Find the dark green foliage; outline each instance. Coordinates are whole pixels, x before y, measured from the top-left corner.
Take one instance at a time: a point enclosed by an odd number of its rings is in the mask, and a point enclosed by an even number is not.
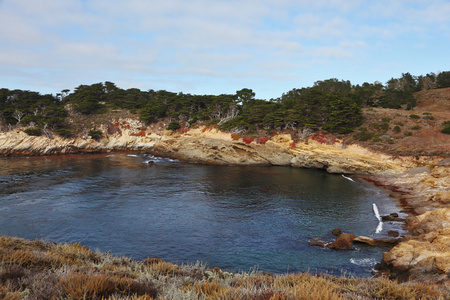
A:
[[[67,138],[72,136],[72,134],[71,130],[62,128],[61,129],[57,129],[56,132],[62,137]]]
[[[89,137],[90,135],[92,139],[98,140],[103,136],[103,132],[100,130],[90,130],[89,133]]]
[[[407,131],[403,134],[406,136],[411,136],[414,134],[412,132],[408,131]]]
[[[442,125],[445,127],[441,130],[441,133],[448,134],[450,134],[450,121],[445,121],[445,123],[444,121]]]
[[[358,132],[353,135],[353,136],[356,140],[363,141],[367,141],[371,139],[375,136],[375,134],[371,132],[368,132],[366,128],[362,127],[363,128],[360,128]]]
[[[420,116],[415,114],[411,114],[409,117],[412,119],[420,119]]]
[[[169,124],[167,128],[169,130],[175,131],[181,128],[181,126],[178,122],[174,121],[173,121],[170,123]]]
[[[157,91],[153,90],[144,91],[134,88],[123,90],[110,81],[88,85],[79,85],[71,94],[67,88],[54,96],[28,91],[0,89],[0,121],[1,125],[14,124],[33,126],[55,130],[62,136],[70,136],[68,125],[65,121],[67,116],[66,105],[82,114],[97,114],[112,110],[119,111],[125,109],[138,114],[142,121],[150,123],[167,118],[192,125],[197,123],[216,124],[222,129],[227,130],[235,129],[254,132],[258,130],[279,131],[286,129],[298,130],[304,127],[341,134],[349,133],[362,124],[362,107],[375,107],[411,109],[417,105],[413,93],[422,89],[450,86],[450,72],[442,72],[437,75],[433,73],[422,76],[415,76],[404,72],[400,78],[393,78],[384,85],[379,82],[354,85],[347,81],[334,78],[315,82],[313,87],[293,89],[280,97],[269,101],[256,99],[253,90],[245,87],[234,94],[210,95],[193,95],[162,90]],[[378,124],[377,130],[388,131],[389,118],[384,118],[382,124]],[[423,115],[423,119],[434,120],[431,114]]]
[[[380,125],[380,129],[384,132],[388,131],[389,129],[389,124],[387,123],[383,123]]]
[[[399,133],[401,132],[401,129],[398,125],[394,127],[393,130],[394,132]]]
[[[363,120],[361,108],[349,98],[338,94],[329,95],[330,112],[328,116],[328,120],[324,123],[323,128],[325,130],[342,134],[353,132],[354,128],[359,126],[362,124]]]
[[[42,95],[36,92],[17,90],[0,89],[0,115],[3,117],[1,121],[7,124],[15,124],[19,123],[25,125],[32,123],[37,126],[42,127],[47,124],[49,126],[53,128],[61,126],[67,114],[67,112],[58,100],[58,99],[51,95]]]
[[[407,90],[385,89],[383,95],[379,101],[379,106],[385,108],[400,109],[403,105],[407,109],[411,109],[416,106],[416,100],[413,96],[412,91]]]
[[[445,88],[450,87],[450,71],[446,71],[448,72],[442,72],[438,74],[436,79],[437,87],[438,88]]]
[[[429,120],[433,120],[435,119],[433,115],[430,113],[426,112],[422,114],[425,115],[421,118]]]
[[[88,86],[89,85],[81,85],[76,88],[75,89],[74,93],[68,96],[68,101],[74,105],[76,110],[83,114],[94,114],[99,113],[104,106],[101,102],[105,100],[105,94],[102,83],[99,83]]]
[[[416,125],[412,127],[411,126],[411,130],[417,130],[421,129],[421,126],[417,125]]]
[[[446,127],[441,130],[441,133],[448,134],[450,134],[450,126],[448,127]]]
[[[41,136],[42,134],[42,130],[39,128],[28,128],[24,130],[24,132],[31,136]]]

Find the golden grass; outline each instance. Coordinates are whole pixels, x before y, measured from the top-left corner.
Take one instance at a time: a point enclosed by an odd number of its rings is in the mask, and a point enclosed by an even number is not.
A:
[[[360,278],[304,273],[276,275],[261,272],[243,273],[230,273],[217,268],[209,270],[202,264],[177,265],[154,258],[137,261],[124,257],[116,257],[106,253],[94,252],[78,243],[58,244],[39,241],[31,241],[9,237],[0,237],[0,299],[108,299],[115,300],[186,299],[232,299],[255,300],[322,299],[449,299],[449,287],[414,282],[400,283],[384,278]]]

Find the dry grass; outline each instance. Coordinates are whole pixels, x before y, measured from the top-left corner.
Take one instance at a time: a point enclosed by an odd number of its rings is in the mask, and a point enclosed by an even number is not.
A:
[[[400,110],[376,108],[364,109],[364,114],[365,120],[363,125],[352,134],[353,141],[365,147],[375,150],[394,155],[418,156],[427,155],[448,155],[450,148],[450,140],[446,134],[441,133],[443,122],[450,120],[450,111],[434,112],[425,112]],[[361,140],[361,132],[364,132],[368,139]],[[419,119],[411,118],[412,114],[420,117]]]
[[[422,91],[415,94],[417,100],[418,106],[411,111],[394,109],[372,108],[368,108],[364,109],[364,114],[365,120],[361,128],[356,130],[356,135],[362,130],[368,133],[359,136],[365,136],[369,139],[363,141],[359,140],[361,138],[355,138],[356,142],[371,149],[394,155],[419,156],[439,155],[446,156],[450,151],[450,140],[447,134],[440,133],[443,127],[443,123],[450,120],[450,88]]]
[[[202,264],[177,265],[154,258],[137,261],[124,257],[117,257],[107,253],[93,252],[79,243],[59,244],[8,237],[0,237],[0,299],[109,299],[113,300],[188,299],[232,299],[255,300],[300,299],[450,299],[448,287],[413,282],[399,283],[386,278],[374,279],[367,278],[339,277],[323,274],[300,273],[296,274],[273,275],[261,272],[243,273],[230,273],[217,268],[209,270]]]

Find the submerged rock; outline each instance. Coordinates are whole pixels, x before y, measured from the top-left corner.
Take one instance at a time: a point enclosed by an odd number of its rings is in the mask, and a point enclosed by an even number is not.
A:
[[[328,246],[331,243],[328,241],[317,238],[314,238],[309,241],[309,245],[314,246],[324,247],[324,248]]]
[[[393,246],[399,243],[400,241],[399,239],[387,238],[374,239],[366,236],[358,236],[352,241],[355,242],[364,243],[373,246],[379,246],[386,247]]]
[[[336,228],[332,230],[332,234],[336,236],[338,236],[342,233],[340,229],[338,228]]]
[[[400,222],[404,222],[405,220],[404,218],[400,218],[398,214],[396,213],[392,213],[392,214],[384,216],[381,216],[382,221],[389,221]]]

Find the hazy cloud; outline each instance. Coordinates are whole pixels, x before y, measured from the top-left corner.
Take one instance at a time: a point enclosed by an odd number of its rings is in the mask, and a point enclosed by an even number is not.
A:
[[[365,81],[384,80],[378,77],[384,72],[390,77],[399,75],[403,72],[433,72],[437,67],[444,68],[448,57],[425,57],[423,62],[410,63],[406,57],[421,55],[417,51],[427,52],[436,47],[449,47],[450,3],[444,0],[430,1],[412,0],[366,2],[358,0],[323,0],[309,1],[277,0],[205,1],[168,0],[164,1],[124,0],[113,1],[101,0],[33,0],[2,0],[0,4],[0,78],[7,88],[33,89],[44,92],[56,92],[63,88],[72,88],[80,83],[90,83],[109,80],[124,88],[132,87],[176,90],[181,87],[189,88],[185,92],[198,93],[234,91],[245,86],[254,89],[260,97],[267,98],[279,96],[287,86],[291,88],[336,76],[342,79]],[[32,80],[38,73],[40,78]]]

